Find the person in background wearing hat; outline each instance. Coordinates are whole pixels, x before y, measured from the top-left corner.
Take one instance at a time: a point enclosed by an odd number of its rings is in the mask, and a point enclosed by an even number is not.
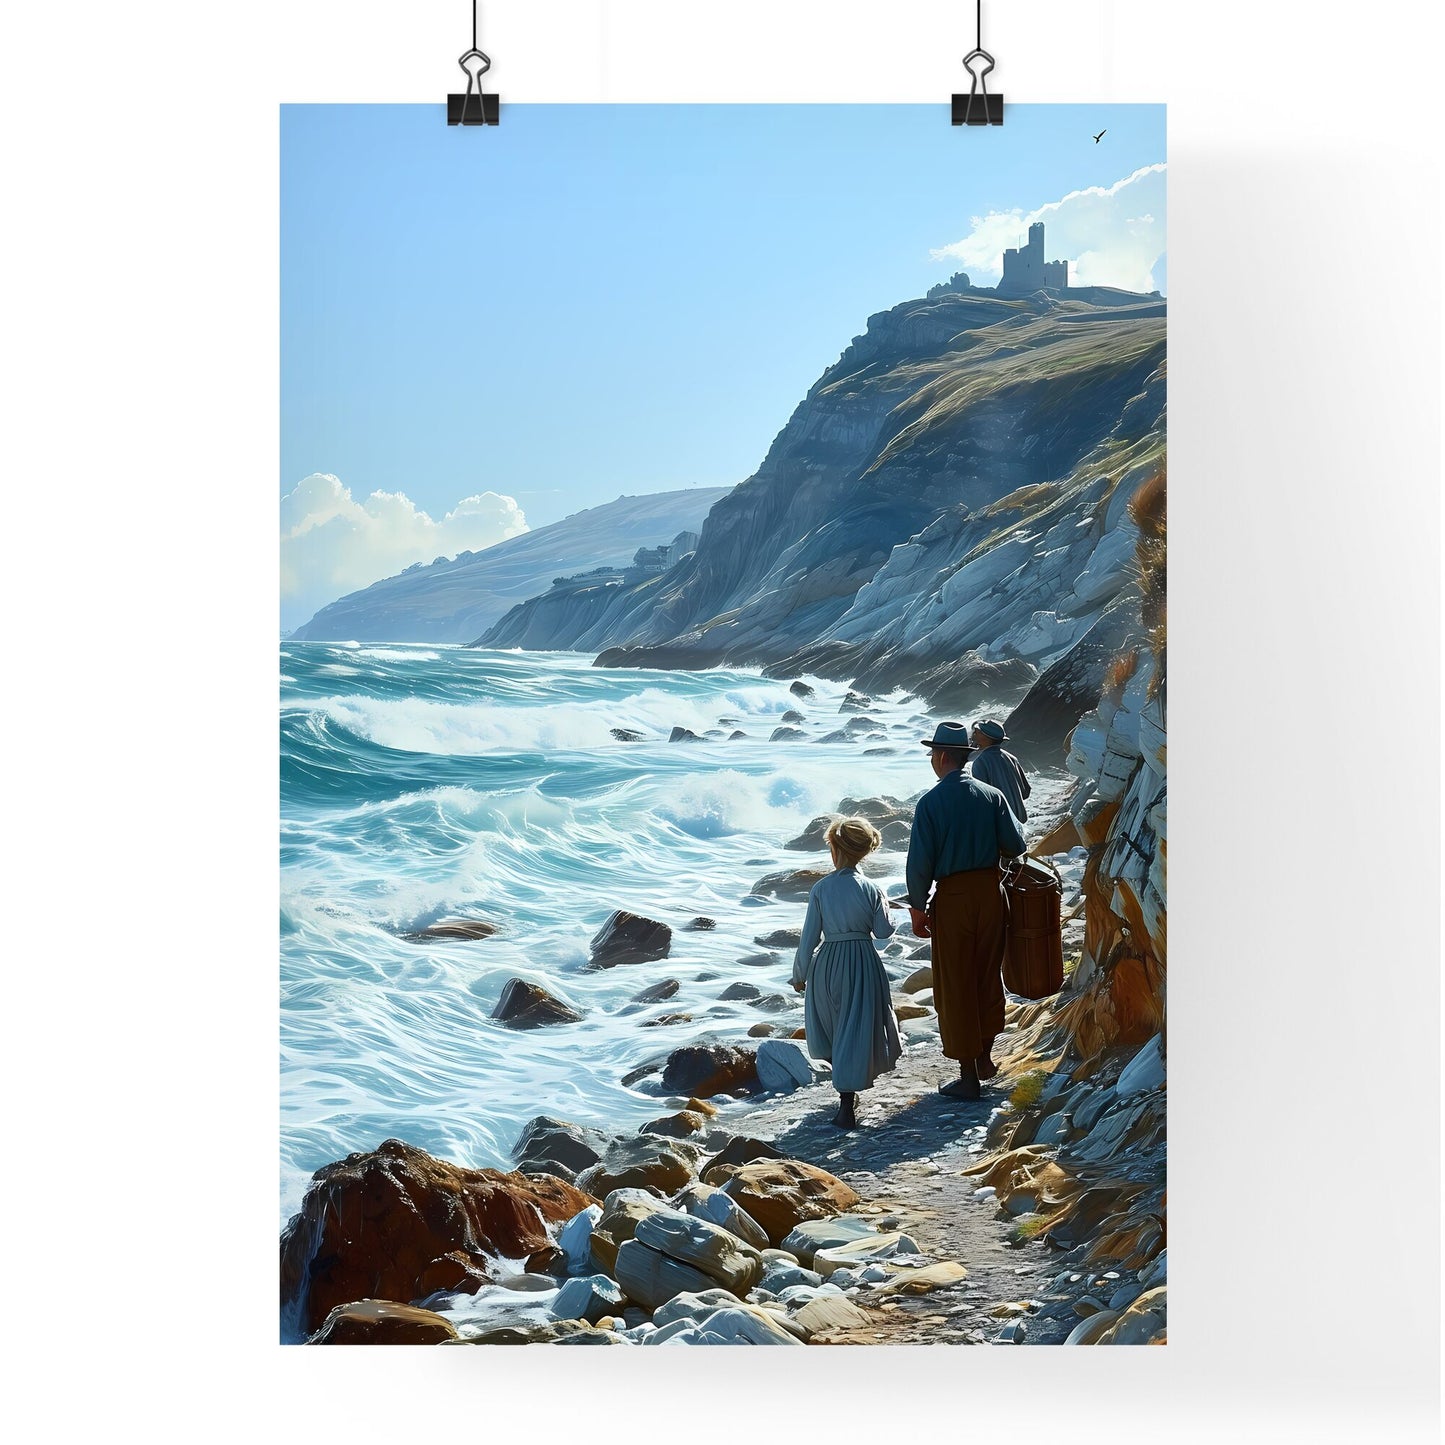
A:
[[[924,743],[938,783],[922,797],[916,807],[906,866],[907,896],[915,935],[932,938],[933,991],[944,1055],[959,1062],[959,1077],[939,1086],[944,1095],[965,1099],[980,1098],[980,1080],[998,1072],[991,1057],[992,1043],[1004,1025],[1004,992],[1001,974],[1007,913],[999,859],[1016,857],[1027,851],[1020,824],[1002,792],[970,775],[966,769],[970,752],[969,731],[962,723],[942,723]]]
[[[1001,744],[1008,740],[1004,727],[998,721],[987,720],[975,723],[971,735],[972,745],[977,751],[970,764],[971,775],[1002,792],[1008,800],[1011,809],[1019,823],[1026,822],[1028,816],[1024,801],[1030,796],[1031,788],[1022,766],[1014,755],[1004,750]]]

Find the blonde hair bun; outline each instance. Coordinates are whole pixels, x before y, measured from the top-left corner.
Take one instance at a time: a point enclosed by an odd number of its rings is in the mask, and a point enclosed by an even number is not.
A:
[[[855,865],[881,845],[881,836],[875,826],[865,818],[853,816],[835,819],[825,831],[825,841],[836,850],[846,866]]]

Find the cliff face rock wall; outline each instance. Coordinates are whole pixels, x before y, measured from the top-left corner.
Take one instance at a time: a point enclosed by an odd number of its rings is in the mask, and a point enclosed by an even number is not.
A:
[[[1165,487],[1162,469],[1135,492],[1129,510],[1136,529],[1137,625],[1145,643],[1117,653],[1105,674],[1101,699],[1072,729],[1066,767],[1079,779],[1066,819],[1036,847],[1041,852],[1082,844],[1089,850],[1082,885],[1085,920],[1083,952],[1059,999],[1022,1007],[1015,1014],[1015,1058],[1045,1064],[1048,1076],[1036,1102],[1001,1114],[989,1137],[997,1151],[977,1167],[1006,1210],[1036,1214],[1039,1234],[1083,1264],[1134,1274],[1078,1327],[1067,1343],[1163,1343],[1167,1337],[1167,719],[1165,591]]]
[[[639,548],[668,544],[681,532],[697,533],[709,508],[726,493],[726,488],[695,488],[637,497],[623,497],[476,552],[417,566],[332,602],[292,635],[296,640],[325,641],[469,643],[517,604],[548,587],[557,575],[608,563],[625,568]]]
[[[691,667],[754,663],[774,672],[810,670],[876,687],[903,685],[932,668],[968,671],[1006,664],[1017,692],[1080,641],[1127,584],[1136,537],[1126,509],[1130,494],[1163,456],[1165,420],[1163,303],[1099,306],[1042,295],[1004,300],[990,293],[948,292],[880,313],[808,393],[754,475],[711,508],[694,555],[649,585],[599,589],[582,603],[537,597],[483,636],[482,644],[605,651],[605,663]]]

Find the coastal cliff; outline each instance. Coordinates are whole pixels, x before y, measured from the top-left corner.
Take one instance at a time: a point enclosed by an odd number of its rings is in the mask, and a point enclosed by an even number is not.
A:
[[[1128,585],[1136,535],[1126,507],[1133,489],[1160,464],[1165,440],[1165,302],[1121,293],[1100,304],[1045,294],[1006,299],[988,291],[948,291],[877,314],[797,408],[756,473],[711,508],[694,556],[647,584],[594,595],[585,608],[540,598],[516,609],[477,640],[488,648],[524,645],[599,652],[599,664],[680,667],[759,665],[778,676],[807,671],[877,689],[907,684],[928,698],[1022,690],[1087,639]],[[1114,619],[1109,651],[1126,640]]]

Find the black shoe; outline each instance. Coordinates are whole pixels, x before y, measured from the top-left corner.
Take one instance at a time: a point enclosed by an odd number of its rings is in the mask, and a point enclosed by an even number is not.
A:
[[[972,1101],[981,1099],[981,1088],[977,1077],[962,1076],[939,1086],[938,1092],[950,1098]]]

